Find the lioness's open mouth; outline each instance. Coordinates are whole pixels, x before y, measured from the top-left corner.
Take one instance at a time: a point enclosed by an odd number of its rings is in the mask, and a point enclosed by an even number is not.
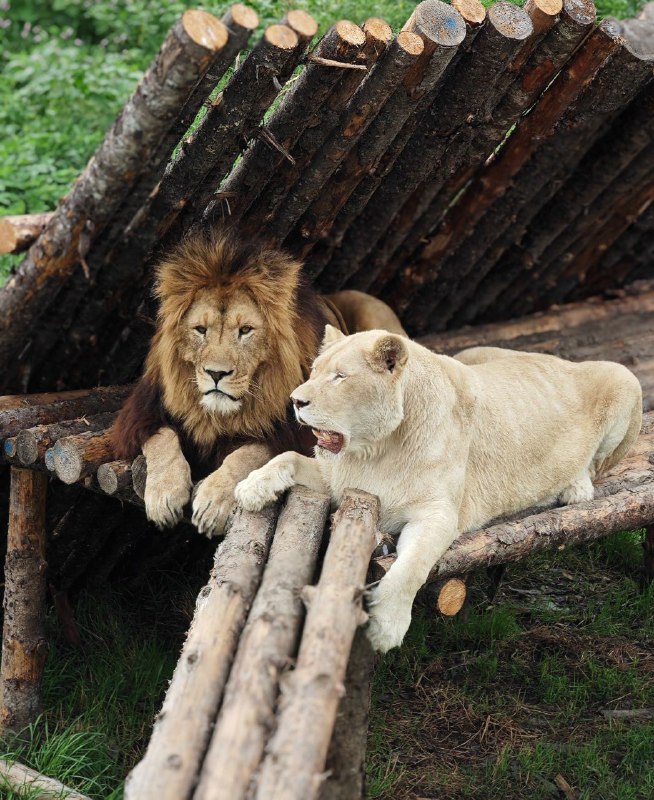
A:
[[[344,444],[344,437],[342,434],[330,431],[312,429],[312,432],[317,439],[317,445],[335,454],[340,452]]]

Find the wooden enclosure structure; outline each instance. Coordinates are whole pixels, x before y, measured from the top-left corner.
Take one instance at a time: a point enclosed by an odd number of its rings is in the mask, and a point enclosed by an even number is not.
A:
[[[476,343],[562,354],[571,359],[608,358],[624,363],[641,379],[647,411],[654,409],[654,205],[654,3],[635,20],[596,22],[592,0],[528,0],[522,9],[500,0],[485,10],[477,0],[423,0],[396,37],[384,20],[339,21],[312,46],[317,27],[309,14],[296,10],[265,30],[242,58],[258,27],[257,14],[238,3],[221,18],[189,10],[171,30],[159,54],[66,199],[49,214],[0,220],[0,250],[27,254],[0,293],[0,391],[15,394],[0,398],[0,458],[11,470],[11,509],[6,570],[0,718],[5,728],[18,730],[36,715],[46,643],[43,634],[47,476],[96,495],[98,504],[112,497],[140,515],[146,476],[143,456],[131,463],[114,461],[107,432],[141,365],[152,332],[151,268],[158,255],[196,225],[234,224],[246,237],[260,232],[304,258],[307,273],[319,289],[362,288],[387,300],[424,345],[447,354]],[[282,507],[256,515],[237,511],[219,548],[147,752],[127,782],[127,798],[280,798],[348,800],[361,796],[371,655],[361,631],[365,582],[379,578],[393,563],[392,545],[376,531],[377,499],[352,491],[337,512],[326,547],[327,499],[296,489]],[[455,614],[465,599],[465,578],[473,569],[512,562],[541,547],[557,547],[647,525],[654,520],[654,418],[648,412],[636,450],[597,485],[595,501],[530,513],[460,537],[433,572],[439,610]],[[112,529],[104,521],[93,542],[83,537],[71,543],[76,576],[100,557],[107,576],[127,549],[113,544],[110,559],[102,551]],[[654,536],[648,527],[646,568],[654,577]],[[171,540],[152,552],[155,561]]]

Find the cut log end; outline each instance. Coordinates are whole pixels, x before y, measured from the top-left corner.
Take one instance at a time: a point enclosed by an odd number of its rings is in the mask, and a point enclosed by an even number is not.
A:
[[[318,25],[314,18],[304,10],[298,9],[292,9],[284,17],[283,22],[296,33],[300,41],[310,41],[316,34],[318,30]]]
[[[103,491],[109,495],[116,494],[120,488],[132,485],[131,466],[128,462],[120,461],[116,461],[103,464],[98,468],[96,475],[98,484]]]
[[[32,432],[28,429],[20,432],[16,438],[16,454],[20,463],[27,466],[34,463],[38,458],[38,443]]]
[[[182,19],[182,25],[189,38],[197,44],[214,52],[218,52],[226,45],[229,38],[228,30],[220,20],[208,12],[196,9],[191,9],[184,12]]]
[[[3,448],[4,456],[8,459],[14,459],[17,455],[18,450],[17,443],[17,437],[10,437],[4,441]]]
[[[362,27],[367,41],[371,40],[380,42],[385,46],[391,42],[393,35],[391,27],[385,20],[376,17],[367,19]]]
[[[342,41],[347,43],[353,47],[360,47],[364,45],[366,41],[366,36],[360,27],[353,22],[346,20],[339,20],[334,24],[334,29]]]
[[[459,12],[465,21],[470,26],[479,26],[486,20],[486,10],[482,3],[478,0],[452,0],[452,7]]]
[[[397,38],[397,45],[408,54],[414,56],[418,56],[424,51],[424,44],[422,39],[416,34],[406,31],[401,31]]]
[[[578,25],[583,26],[591,25],[596,20],[596,8],[593,0],[564,0],[563,7],[563,15]]]
[[[507,38],[519,41],[527,39],[533,32],[533,24],[529,16],[526,11],[510,2],[506,2],[506,0],[502,0],[493,4],[488,11],[488,17],[489,23],[498,33]]]
[[[464,604],[467,592],[465,580],[458,578],[451,578],[444,583],[440,590],[437,600],[437,607],[440,613],[446,616],[454,616],[460,611]]]
[[[65,442],[57,442],[51,450],[54,470],[58,478],[63,482],[67,484],[72,484],[78,481],[81,477],[83,464],[82,463],[82,458],[75,448],[68,447]]]
[[[228,21],[228,25],[233,25],[241,28],[245,30],[252,31],[256,29],[259,23],[259,18],[257,13],[252,8],[240,3],[232,5],[229,11]]]
[[[265,41],[272,46],[281,50],[292,50],[298,46],[299,40],[297,35],[292,29],[285,25],[281,24],[272,24],[266,30],[264,34]]]
[[[141,454],[134,459],[131,466],[132,482],[135,494],[142,499],[144,499],[147,474],[147,463],[144,455]]]
[[[45,213],[11,216],[0,218],[0,254],[20,253],[27,250],[44,229],[52,217],[52,213]]]
[[[404,27],[420,35],[423,39],[444,47],[456,47],[462,43],[466,35],[466,24],[463,17],[454,7],[439,0],[424,0],[416,8]]]
[[[562,0],[527,0],[523,7],[528,14],[532,9],[537,10],[543,14],[549,16],[555,16],[561,13],[563,6]]]

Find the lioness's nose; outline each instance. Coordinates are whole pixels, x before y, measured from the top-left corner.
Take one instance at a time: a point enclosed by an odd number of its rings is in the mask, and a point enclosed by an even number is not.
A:
[[[307,400],[302,400],[298,398],[292,397],[291,398],[293,403],[296,408],[302,408],[308,406],[311,402]]]
[[[205,368],[205,372],[213,379],[217,386],[221,379],[232,374],[234,370],[226,371],[216,371]]]

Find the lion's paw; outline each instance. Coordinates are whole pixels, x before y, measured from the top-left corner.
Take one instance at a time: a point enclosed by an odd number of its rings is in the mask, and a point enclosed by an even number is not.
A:
[[[237,484],[235,491],[235,496],[238,504],[248,511],[260,511],[266,506],[275,502],[284,491],[291,487],[294,483],[290,467],[268,464],[263,467],[254,471],[246,478]]]
[[[224,531],[227,520],[235,505],[234,496],[234,482],[226,476],[222,475],[219,469],[197,484],[194,494],[192,507],[193,511],[192,522],[197,528],[200,533],[205,535],[209,538],[221,535]]]
[[[368,605],[369,620],[366,631],[367,636],[372,646],[376,651],[384,653],[395,647],[400,646],[410,626],[411,620],[411,603],[407,604],[401,601],[387,593],[382,581],[372,592]]]
[[[160,529],[174,526],[181,520],[184,508],[191,498],[192,485],[190,472],[182,471],[176,475],[156,479],[148,475],[146,482],[144,497],[146,516],[151,521]]]

